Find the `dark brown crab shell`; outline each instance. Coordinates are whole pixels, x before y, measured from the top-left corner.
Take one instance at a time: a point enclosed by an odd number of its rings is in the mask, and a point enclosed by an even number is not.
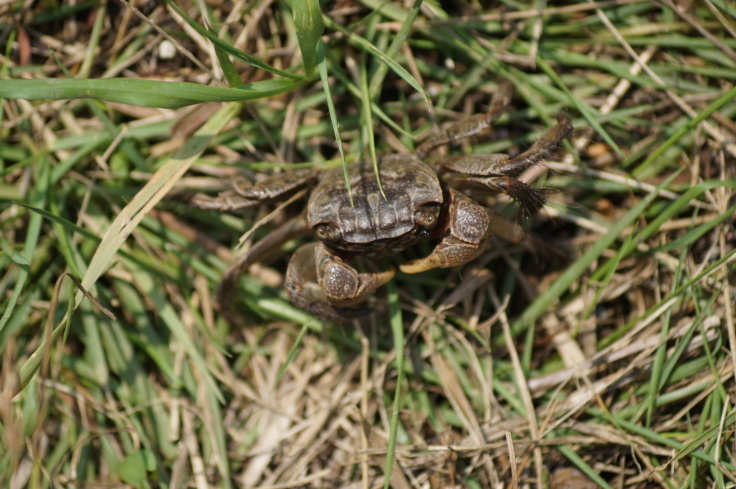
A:
[[[326,244],[337,249],[375,255],[386,255],[398,252],[415,243],[429,238],[430,227],[426,227],[417,222],[417,211],[424,209],[438,216],[443,200],[443,192],[436,172],[416,156],[409,154],[396,154],[382,157],[379,161],[380,178],[385,197],[381,194],[372,165],[368,161],[349,165],[349,174],[354,206],[351,206],[344,179],[343,168],[335,168],[326,173],[312,192],[307,206],[307,219],[309,227],[313,229],[324,224],[332,226],[337,230],[337,239],[325,240]]]

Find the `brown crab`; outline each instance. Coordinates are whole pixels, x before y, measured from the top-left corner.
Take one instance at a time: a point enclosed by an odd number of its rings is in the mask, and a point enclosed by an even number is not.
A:
[[[378,162],[382,192],[371,165],[364,162],[351,164],[348,169],[353,201],[351,206],[341,167],[319,173],[315,170],[300,170],[272,177],[256,185],[238,185],[214,198],[201,195],[195,197],[194,204],[202,208],[231,211],[282,198],[299,190],[311,188],[306,209],[299,217],[290,221],[256,244],[227,271],[218,291],[218,301],[221,308],[228,308],[239,276],[253,263],[294,237],[311,233],[318,241],[305,244],[294,253],[289,262],[285,284],[289,298],[297,306],[321,318],[334,320],[347,319],[365,314],[371,309],[363,303],[381,286],[393,278],[395,270],[372,273],[360,273],[349,264],[354,256],[378,257],[396,254],[420,241],[437,240],[438,244],[427,257],[403,264],[398,268],[405,273],[417,273],[439,267],[454,267],[466,264],[484,252],[490,240],[491,219],[486,209],[470,198],[465,192],[479,188],[504,193],[518,201],[525,212],[532,213],[545,203],[545,194],[515,178],[524,170],[551,155],[572,132],[571,120],[565,115],[558,116],[558,122],[526,151],[514,157],[500,154],[444,156],[430,164],[425,160],[429,152],[436,147],[488,131],[491,125],[503,112],[511,97],[510,85],[502,84],[494,97],[488,113],[474,116],[451,126],[439,135],[426,141],[413,153],[384,156]]]

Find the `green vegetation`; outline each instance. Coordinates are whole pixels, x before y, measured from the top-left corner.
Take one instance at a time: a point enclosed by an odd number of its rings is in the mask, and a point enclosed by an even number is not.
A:
[[[684,3],[619,0],[548,5],[543,2],[327,2],[176,2],[0,2],[0,487],[101,487],[484,487],[725,488],[735,485],[736,249],[736,9],[724,0]],[[553,125],[560,110],[572,115],[576,134],[555,159],[523,176],[550,190],[550,201],[540,214],[522,222],[529,239],[519,243],[497,238],[488,253],[464,268],[398,276],[377,294],[379,309],[361,321],[339,325],[320,322],[290,304],[281,285],[294,240],[270,261],[254,265],[237,285],[237,322],[228,322],[215,310],[213,293],[225,269],[242,253],[238,238],[248,231],[245,248],[299,210],[300,203],[278,210],[266,205],[231,215],[191,208],[188,200],[197,192],[215,193],[241,174],[253,179],[291,168],[326,167],[415,148],[441,125],[486,110],[492,95],[504,78],[516,87],[512,106],[492,133],[448,150],[457,153],[519,153]],[[519,207],[498,196],[478,196],[499,222],[518,223]],[[381,263],[385,268],[429,252],[429,244]]]

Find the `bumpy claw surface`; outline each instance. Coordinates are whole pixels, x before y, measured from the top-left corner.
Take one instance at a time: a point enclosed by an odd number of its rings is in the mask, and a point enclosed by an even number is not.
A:
[[[400,266],[402,272],[411,274],[418,273],[435,268],[445,268],[463,265],[474,259],[484,252],[487,247],[490,237],[490,217],[484,208],[465,195],[452,189],[450,193],[451,198],[448,211],[449,215],[445,224],[445,234],[431,254],[424,258],[406,263]]]
[[[316,261],[318,265],[318,282],[332,304],[343,306],[350,306],[364,301],[374,293],[376,289],[391,280],[396,272],[392,269],[386,272],[374,273],[359,273],[324,246],[316,248]]]
[[[286,276],[286,287],[290,300],[299,307],[319,317],[334,320],[341,320],[359,317],[369,313],[371,308],[362,304],[380,287],[392,279],[395,274],[394,270],[377,273],[359,273],[321,243],[309,243],[298,249],[290,260]]]

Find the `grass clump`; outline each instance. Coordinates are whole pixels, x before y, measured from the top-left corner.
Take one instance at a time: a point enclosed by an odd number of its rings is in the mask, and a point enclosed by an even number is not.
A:
[[[550,6],[516,1],[490,5],[382,2],[300,3],[225,4],[206,0],[200,3],[84,3],[67,7],[0,5],[0,242],[0,485],[11,487],[93,486],[164,487],[501,487],[732,487],[736,470],[733,450],[736,331],[734,327],[736,108],[736,14],[728,3],[714,0],[690,5],[619,0]],[[292,244],[270,262],[254,265],[238,284],[236,325],[214,311],[212,292],[233,257],[238,237],[274,209],[264,206],[234,215],[216,215],[186,205],[193,192],[221,190],[230,179],[306,167],[338,165],[341,158],[334,131],[338,127],[346,162],[413,149],[442,123],[483,112],[501,79],[513,83],[517,96],[493,133],[449,151],[484,153],[524,151],[564,111],[572,115],[577,132],[560,156],[523,177],[556,190],[542,213],[525,223],[534,249],[497,238],[489,252],[462,270],[437,270],[414,276],[400,274],[378,297],[387,306],[361,321],[341,326],[318,321],[290,305],[280,285]],[[500,199],[482,196],[482,202],[513,221],[519,209]],[[276,213],[250,237],[259,240],[294,209]],[[420,247],[386,266],[429,251]]]

